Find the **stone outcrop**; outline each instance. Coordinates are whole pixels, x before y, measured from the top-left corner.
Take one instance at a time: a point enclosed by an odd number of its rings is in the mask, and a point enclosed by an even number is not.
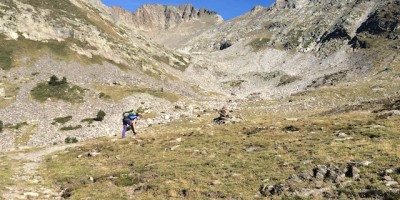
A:
[[[399,196],[398,183],[389,175],[393,174],[393,169],[387,169],[384,173],[378,174],[378,178],[373,181],[384,183],[386,187],[381,189],[370,188],[366,188],[357,193],[354,192],[354,188],[353,181],[361,182],[365,179],[367,179],[363,172],[364,167],[368,166],[369,162],[357,163],[352,162],[345,166],[339,166],[317,165],[312,170],[308,170],[295,174],[290,175],[284,182],[272,185],[265,184],[261,184],[259,188],[260,194],[265,197],[271,197],[279,195],[296,196],[301,198],[324,199],[340,199],[341,195],[350,198],[370,198],[387,199],[383,197]],[[370,178],[371,182],[375,178]]]

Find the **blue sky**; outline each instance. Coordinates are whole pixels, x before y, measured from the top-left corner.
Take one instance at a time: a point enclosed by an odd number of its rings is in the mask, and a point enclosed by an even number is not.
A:
[[[224,18],[224,20],[228,20],[241,15],[251,10],[254,6],[259,5],[266,7],[270,6],[276,0],[102,0],[103,3],[108,6],[120,6],[124,8],[133,12],[139,7],[144,4],[151,4],[174,5],[180,5],[189,3],[193,5],[197,9],[201,8],[205,8],[216,12]]]

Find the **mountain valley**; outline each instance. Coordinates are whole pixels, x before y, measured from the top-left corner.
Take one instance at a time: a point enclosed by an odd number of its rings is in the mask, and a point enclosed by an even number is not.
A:
[[[356,0],[278,0],[268,8],[257,6],[247,13],[226,22],[216,12],[190,5],[173,6],[152,4],[144,5],[133,13],[120,7],[107,7],[99,0],[0,0],[0,138],[0,164],[4,169],[0,174],[0,199],[399,199],[400,193],[400,1]],[[130,108],[142,113],[145,118],[138,122],[139,135],[134,136],[128,131],[128,138],[121,139],[121,114]],[[230,117],[221,124],[214,123],[221,107],[226,107]]]

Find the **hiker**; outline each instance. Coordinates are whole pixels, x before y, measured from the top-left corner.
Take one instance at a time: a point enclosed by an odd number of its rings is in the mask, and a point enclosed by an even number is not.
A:
[[[133,108],[132,110],[124,112],[122,121],[123,123],[122,138],[125,138],[125,133],[129,125],[131,128],[134,136],[135,135],[137,134],[136,129],[136,124],[138,119],[139,121],[142,117],[143,116],[133,111]]]

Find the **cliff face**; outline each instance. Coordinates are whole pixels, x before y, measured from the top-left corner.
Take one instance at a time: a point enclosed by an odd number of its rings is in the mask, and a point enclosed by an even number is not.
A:
[[[267,46],[279,49],[291,49],[300,52],[316,52],[321,55],[326,55],[334,52],[346,45],[362,32],[368,31],[370,33],[389,33],[398,30],[399,22],[398,12],[399,6],[399,1],[394,0],[386,1],[362,0],[347,0],[343,1],[333,0],[277,0],[271,7],[262,9],[258,8],[232,21],[221,24],[191,40],[185,49],[192,49],[192,51],[215,50],[219,50],[221,42],[228,41],[232,44],[245,38],[250,38],[261,37],[265,39]]]
[[[114,18],[117,22],[128,23],[126,24],[132,26],[136,29],[147,31],[167,30],[184,24],[192,21],[201,20],[204,18],[213,18],[215,21],[215,23],[222,21],[221,17],[217,13],[202,8],[200,9],[196,9],[190,4],[183,5],[179,6],[170,6],[154,4],[148,4],[142,6],[132,13],[119,7],[113,7],[112,11]]]
[[[266,97],[285,95],[306,89],[337,83],[343,81],[353,80],[377,70],[376,60],[390,60],[395,58],[400,48],[400,21],[399,12],[400,8],[398,0],[383,1],[373,0],[348,0],[344,1],[332,0],[277,0],[273,5],[267,8],[256,7],[250,12],[234,19],[217,25],[186,41],[178,50],[184,52],[201,55],[209,67],[208,71],[216,71],[220,85],[235,94],[244,95],[255,94]]]

